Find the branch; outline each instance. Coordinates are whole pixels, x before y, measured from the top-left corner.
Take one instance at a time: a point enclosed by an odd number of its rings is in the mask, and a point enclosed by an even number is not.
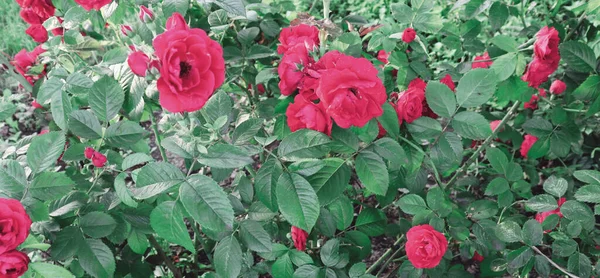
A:
[[[572,274],[567,271],[562,267],[557,264],[543,253],[536,247],[535,246],[531,246],[532,249],[537,253],[547,259],[549,263],[562,272],[566,275],[572,278],[580,278],[577,276]]]
[[[400,243],[403,240],[404,236],[403,234],[391,247],[387,249],[385,253],[372,265],[367,269],[366,273],[370,273],[374,271],[391,253],[394,247]]]
[[[156,250],[158,254],[165,262],[165,263],[169,269],[173,274],[175,278],[182,278],[181,274],[177,268],[166,254],[156,239],[153,235],[149,235],[148,238],[151,244]]]

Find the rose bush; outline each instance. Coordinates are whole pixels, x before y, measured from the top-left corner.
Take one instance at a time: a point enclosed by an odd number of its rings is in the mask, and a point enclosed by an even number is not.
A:
[[[387,277],[600,277],[600,175],[597,151],[600,147],[600,22],[599,1],[397,1],[319,1],[69,0],[17,0],[26,31],[40,45],[1,58],[3,84],[16,83],[0,100],[3,139],[0,164],[0,277]]]

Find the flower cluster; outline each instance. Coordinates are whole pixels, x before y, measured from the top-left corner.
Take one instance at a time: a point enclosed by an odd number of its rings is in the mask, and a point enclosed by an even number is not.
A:
[[[107,160],[106,156],[90,147],[86,147],[84,151],[84,155],[86,158],[91,160],[94,166],[99,168],[104,167],[107,161]]]
[[[32,222],[21,203],[17,200],[0,198],[0,277],[13,278],[19,277],[27,271],[30,260],[26,254],[15,249],[28,237]]]
[[[48,41],[48,31],[44,27],[42,23],[54,15],[55,11],[55,7],[53,5],[51,0],[15,0],[21,8],[20,15],[23,20],[30,25],[26,32],[29,36],[31,36],[35,42],[42,43]]]
[[[82,6],[85,10],[89,11],[93,9],[95,10],[99,10],[104,6],[108,5],[113,1],[111,0],[75,0],[76,3]]]
[[[546,26],[539,31],[536,35],[536,41],[534,44],[534,58],[530,64],[528,65],[525,73],[522,77],[522,80],[528,82],[529,86],[536,88],[548,80],[549,75],[555,72],[559,65],[560,57],[558,46],[560,41],[557,30],[552,27],[548,27]]]

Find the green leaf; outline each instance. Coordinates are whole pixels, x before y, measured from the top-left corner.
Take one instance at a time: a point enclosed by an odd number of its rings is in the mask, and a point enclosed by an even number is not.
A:
[[[438,186],[429,189],[426,197],[427,201],[427,205],[438,214],[442,217],[446,216],[452,212],[452,203],[446,199],[445,195],[446,193]]]
[[[226,93],[222,92],[218,92],[211,97],[206,103],[204,107],[200,110],[202,114],[208,123],[214,123],[219,117],[224,116],[229,116],[233,108],[233,104],[230,97]]]
[[[485,195],[492,196],[499,195],[511,189],[510,188],[510,187],[507,180],[506,179],[501,177],[497,177],[490,182],[486,188],[485,193]]]
[[[562,197],[566,192],[568,188],[568,182],[564,179],[562,178],[558,178],[554,176],[551,176],[544,182],[543,187],[544,191],[556,197]]]
[[[552,244],[552,253],[557,256],[564,257],[570,256],[572,254],[577,250],[578,246],[577,242],[571,239],[556,239]]]
[[[386,165],[382,159],[375,153],[368,151],[363,151],[356,157],[355,162],[356,172],[362,184],[370,191],[378,195],[385,195],[389,185],[389,177]]]
[[[233,226],[234,215],[232,206],[228,199],[226,194],[220,186],[212,179],[206,176],[198,175],[192,175],[181,185],[179,197],[186,210],[192,217],[196,221],[201,225],[211,230],[220,231],[224,229],[231,230]]]
[[[518,44],[514,38],[506,35],[496,35],[491,38],[490,42],[499,48],[509,53],[502,56],[505,56],[509,54],[516,55],[516,53],[511,53],[514,52],[518,52]],[[494,65],[497,61],[497,59],[494,63]]]
[[[488,200],[477,200],[472,203],[468,208],[468,213],[472,215],[472,218],[477,220],[489,218],[496,215],[498,210],[498,206],[497,202],[495,202]]]
[[[115,117],[121,108],[124,102],[124,93],[119,83],[114,78],[107,76],[105,76],[95,82],[90,91],[89,98],[89,103],[91,108],[101,121],[109,121]]]
[[[350,200],[344,195],[342,195],[330,204],[327,207],[333,216],[336,222],[336,226],[338,230],[343,230],[349,227],[353,221],[354,215],[354,209]]]
[[[285,254],[277,259],[273,264],[271,270],[271,274],[275,277],[292,277],[294,273],[294,268],[291,260],[288,253],[285,253]]]
[[[243,0],[216,0],[213,2],[229,13],[240,16],[246,17],[246,11]]]
[[[522,235],[523,242],[531,246],[539,245],[543,243],[542,242],[544,232],[542,228],[541,224],[534,219],[529,219],[531,220],[526,221],[524,225],[523,224]]]
[[[103,56],[103,58],[102,63],[107,66],[110,65],[119,64],[125,62],[128,56],[128,49],[125,47],[116,47],[106,52]]]
[[[121,169],[126,170],[134,166],[149,162],[152,162],[154,159],[148,155],[143,153],[133,153],[124,158],[122,163],[121,165]]]
[[[147,249],[148,249],[150,244],[146,235],[139,230],[137,229],[133,229],[127,238],[127,243],[131,250],[137,254],[145,254]]]
[[[4,121],[15,113],[16,113],[17,107],[16,105],[10,102],[1,102],[0,105],[0,121]]]
[[[383,212],[375,208],[367,208],[363,209],[356,219],[355,226],[358,230],[364,233],[369,236],[377,236],[381,235],[385,233],[385,228],[387,224],[387,218]]]
[[[253,160],[248,153],[236,146],[225,144],[216,144],[208,148],[208,152],[205,154],[201,153],[197,160],[201,163],[208,166],[216,168],[226,169],[237,168],[243,167],[253,162]]]
[[[507,255],[507,259],[509,262],[509,267],[516,269],[520,268],[526,265],[534,255],[534,254],[530,247],[526,246],[516,250],[511,252]]]
[[[414,194],[407,194],[398,200],[397,204],[403,212],[412,215],[423,213],[429,210],[426,204],[424,199],[418,195]]]
[[[266,58],[277,55],[275,51],[268,47],[258,44],[254,44],[248,51],[247,56],[246,54],[246,59],[261,59]]]
[[[133,145],[134,144],[143,138],[146,133],[146,131],[137,123],[129,121],[121,121],[111,125],[106,131],[105,138],[108,144],[117,147]]]
[[[53,278],[66,278],[75,277],[73,274],[64,268],[59,266],[47,263],[39,262],[31,263],[28,266],[29,269],[25,275],[25,276],[30,277]]]
[[[190,236],[186,225],[184,222],[184,215],[181,205],[173,201],[168,201],[161,203],[153,209],[150,215],[150,223],[154,231],[161,237],[168,241],[182,246],[193,253],[195,253],[195,248]]]
[[[409,163],[409,160],[403,148],[398,142],[393,139],[385,137],[374,142],[373,146],[375,152],[383,158],[387,160],[392,164],[399,165],[405,165]]]
[[[188,0],[164,0],[162,6],[163,12],[165,16],[166,17],[170,17],[173,13],[177,12],[181,14],[183,16],[185,16],[190,5],[190,1]]]
[[[561,207],[560,211],[564,217],[570,220],[577,221],[583,221],[581,222],[591,221],[592,224],[595,223],[594,219],[594,215],[590,207],[584,204],[573,200],[571,200],[564,203]]]
[[[515,71],[517,64],[517,53],[508,53],[501,56],[496,59],[493,63],[490,68],[496,75],[499,82],[503,81],[509,78]]]
[[[85,234],[94,238],[100,238],[105,237],[111,234],[117,226],[117,222],[109,215],[102,212],[95,211],[87,214],[80,218],[79,223],[80,227]]]
[[[407,5],[403,3],[392,3],[390,6],[391,12],[392,10],[392,15],[398,22],[402,23],[407,24],[411,23],[411,19],[414,17],[414,13],[412,9]]]
[[[81,267],[89,274],[94,277],[99,278],[111,277],[114,275],[116,267],[115,260],[115,256],[107,246],[99,239],[86,239],[77,253]]]
[[[51,168],[55,165],[57,160],[64,151],[65,141],[65,135],[61,132],[49,132],[49,133],[37,136],[33,138],[27,152],[27,163],[34,173],[39,173]]]
[[[255,177],[255,189],[257,198],[267,207],[274,212],[278,211],[277,199],[276,194],[277,182],[283,171],[282,165],[276,159],[272,158],[266,161],[260,168],[257,173]]]
[[[47,104],[52,99],[54,95],[62,94],[62,90],[64,85],[64,81],[57,77],[51,77],[44,81],[40,87],[36,99],[37,102],[43,105]]]
[[[64,17],[64,21],[62,24],[64,28],[68,29],[72,29],[78,26],[81,22],[85,21],[88,17],[88,13],[84,10],[82,6],[78,5],[75,5],[72,7],[65,13]]]
[[[78,252],[80,247],[85,244],[84,240],[84,236],[79,227],[71,226],[67,226],[55,234],[55,238],[52,242],[50,252],[53,259],[62,261],[65,260],[70,259],[75,256]]]
[[[541,194],[533,197],[528,200],[527,199],[526,206],[535,211],[540,212],[550,211],[555,209],[559,207],[555,198],[547,194]]]
[[[91,112],[87,110],[78,110],[72,112],[69,117],[69,130],[78,136],[84,138],[93,140],[102,138],[102,127],[97,117]]]
[[[330,239],[322,246],[320,254],[321,260],[325,266],[336,268],[343,268],[348,264],[349,260],[349,256],[347,252],[342,252],[340,249],[340,243],[338,239]]]
[[[241,247],[238,242],[236,238],[232,236],[227,236],[220,241],[215,248],[214,257],[214,265],[216,270],[220,277],[236,278],[240,274],[242,267],[242,252]]]
[[[456,89],[456,96],[458,105],[461,107],[467,108],[479,106],[487,102],[494,92],[498,81],[494,72],[494,71],[487,69],[477,68],[469,71],[462,77]]]
[[[459,112],[452,120],[452,125],[455,129],[457,133],[463,137],[471,139],[484,139],[491,135],[492,133],[489,122],[479,113],[467,111]]]
[[[261,224],[255,221],[247,219],[240,223],[240,235],[242,240],[249,249],[256,252],[271,252],[273,243],[269,234],[261,225]]]
[[[331,141],[328,136],[320,132],[308,129],[301,129],[285,137],[281,142],[278,149],[278,154],[283,160],[294,161],[307,158],[319,158],[325,155],[329,150],[328,145]]]
[[[260,33],[260,29],[257,27],[250,27],[239,31],[237,35],[237,39],[241,44],[246,45],[250,45]],[[258,84],[263,83],[257,81]]]
[[[125,179],[128,177],[127,173],[123,172],[121,173],[115,177],[114,185],[115,189],[115,192],[117,196],[122,203],[126,205],[134,208],[138,206],[137,202],[132,198],[132,196],[131,192],[127,188]]]
[[[325,277],[323,273],[319,267],[312,265],[304,265],[300,267],[294,272],[293,278],[321,278]]]
[[[75,182],[68,177],[65,172],[43,172],[38,176],[34,179],[29,188],[29,191],[34,198],[44,201],[60,199],[62,197],[68,194],[71,190]]]
[[[432,110],[437,114],[442,117],[449,118],[453,116],[456,110],[456,98],[454,93],[445,85],[436,81],[428,82],[425,94],[427,103]]]
[[[0,190],[1,194],[9,193],[9,197],[12,197],[13,194],[18,194],[22,193],[25,188],[27,184],[27,178],[25,173],[25,169],[17,161],[11,160],[0,161]]]
[[[415,139],[420,140],[430,140],[437,137],[442,133],[442,129],[441,124],[437,121],[431,118],[427,117],[420,117],[411,123],[407,125],[408,130]]]
[[[345,164],[344,160],[337,158],[322,159],[323,167],[315,173],[307,178],[307,180],[313,187],[318,197],[320,205],[324,206],[330,203],[343,194],[343,193],[348,186],[351,176],[351,171],[349,166]]]
[[[516,222],[508,220],[501,223],[497,225],[495,230],[495,234],[498,238],[504,242],[510,243],[514,242],[518,242],[522,240],[522,236],[521,227]]]
[[[574,70],[580,72],[594,72],[596,64],[596,60],[594,52],[591,48],[584,43],[576,41],[568,41],[560,44],[559,48],[560,50],[561,58]]]
[[[592,270],[592,263],[588,257],[582,253],[575,253],[569,257],[567,265],[567,270],[576,275],[579,275],[579,277],[590,277]]]
[[[232,143],[238,145],[250,142],[262,127],[263,119],[257,119],[253,118],[245,121],[238,125],[234,131],[232,135]]]
[[[278,205],[281,213],[289,223],[306,231],[310,232],[316,223],[320,212],[319,207],[320,207],[317,195],[308,181],[298,174],[293,173],[291,174],[282,174],[277,183],[276,193]]]
[[[486,157],[494,170],[501,174],[505,174],[507,172],[508,164],[508,160],[505,154],[500,150],[496,148],[491,148],[491,147],[486,149]]]
[[[68,122],[69,116],[72,112],[72,108],[69,96],[65,91],[61,90],[62,91],[53,95],[52,94],[51,107],[52,116],[57,125],[63,130],[68,130]]]
[[[335,150],[336,153],[352,154],[358,151],[360,142],[359,137],[350,129],[344,129],[337,126],[334,126],[331,133],[332,141],[329,145],[330,149]]]
[[[438,142],[431,149],[431,159],[436,167],[444,176],[448,175],[459,167],[463,157],[463,149],[462,142],[460,137],[454,133],[450,132],[444,132],[439,138]]]
[[[489,17],[489,21],[492,28],[494,30],[500,29],[504,24],[508,18],[509,16],[509,10],[507,6],[503,3],[501,2],[494,2],[491,6],[488,13]]]
[[[594,203],[600,203],[600,185],[594,184],[590,184],[579,188],[575,194],[575,197],[578,201]]]
[[[600,185],[600,173],[599,171],[591,170],[578,170],[574,172],[574,177],[579,180],[585,183]]]
[[[392,105],[386,102],[382,107],[383,109],[383,115],[377,118],[378,121],[385,130],[395,139],[399,134],[399,124],[398,117],[396,111]]]
[[[136,187],[130,189],[134,198],[142,200],[150,198],[168,190],[173,187],[183,182],[185,178],[183,174],[176,166],[165,162],[157,162],[155,163],[151,163],[143,167],[138,173],[136,181]]]
[[[552,133],[553,129],[553,128],[552,124],[548,121],[539,117],[536,117],[529,120],[523,124],[523,128],[526,132],[539,138],[548,136]]]

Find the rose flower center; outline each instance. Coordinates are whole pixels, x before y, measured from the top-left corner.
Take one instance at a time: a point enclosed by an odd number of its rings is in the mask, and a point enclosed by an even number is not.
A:
[[[180,72],[179,77],[182,78],[186,78],[190,72],[192,68],[192,67],[188,62],[184,61],[183,61],[181,62],[180,63]]]

